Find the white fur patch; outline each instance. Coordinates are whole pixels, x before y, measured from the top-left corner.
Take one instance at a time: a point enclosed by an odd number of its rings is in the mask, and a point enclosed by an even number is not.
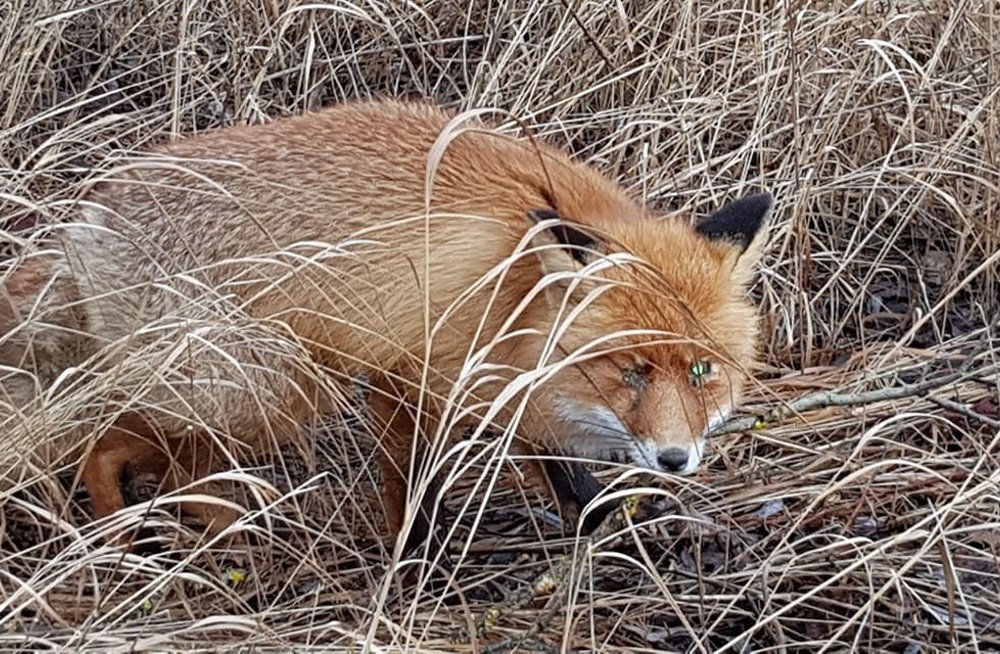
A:
[[[731,407],[725,407],[719,409],[710,416],[708,422],[705,432],[707,433],[713,430],[722,424],[728,417],[731,412]]]
[[[654,441],[637,440],[618,416],[607,407],[600,405],[585,405],[565,397],[558,397],[555,402],[555,413],[558,418],[574,427],[575,432],[572,442],[565,444],[569,452],[581,457],[602,460],[626,460],[635,465],[659,472],[666,471],[658,462],[659,447]],[[673,473],[680,475],[690,475],[697,471],[702,463],[707,443],[703,435],[688,446],[688,459],[684,468]],[[730,410],[727,406],[710,415],[705,431],[707,433],[725,421]]]
[[[650,448],[643,447],[633,436],[628,428],[613,411],[602,405],[585,405],[561,396],[555,400],[555,413],[559,419],[573,426],[575,431],[572,442],[563,444],[569,452],[581,457],[599,460],[627,460],[637,465],[655,469],[659,468]]]

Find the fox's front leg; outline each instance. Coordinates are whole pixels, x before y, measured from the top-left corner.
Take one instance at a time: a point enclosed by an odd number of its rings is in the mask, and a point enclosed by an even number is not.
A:
[[[406,402],[379,388],[373,388],[369,402],[375,424],[375,434],[379,451],[379,461],[383,491],[383,501],[390,534],[396,539],[404,527],[412,476],[411,471],[411,458],[418,471],[429,452],[429,445],[416,429],[416,423],[412,407]],[[404,551],[411,551],[426,541],[430,533],[431,519],[436,505],[439,485],[433,480],[419,503],[404,546]],[[414,452],[414,438],[417,442]]]
[[[561,514],[573,520],[579,520],[583,510],[605,488],[582,463],[560,457],[551,450],[526,445],[522,445],[519,449],[535,457],[531,461],[532,472],[559,507]],[[595,530],[616,507],[615,502],[605,502],[591,509],[583,520],[580,530],[585,536]]]

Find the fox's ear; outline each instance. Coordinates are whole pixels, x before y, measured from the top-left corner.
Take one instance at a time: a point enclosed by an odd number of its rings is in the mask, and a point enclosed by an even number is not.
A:
[[[758,193],[745,196],[727,204],[697,225],[696,230],[711,241],[723,243],[735,248],[737,252],[735,266],[738,272],[749,274],[761,257],[760,238],[773,206],[773,197],[767,193]]]
[[[603,241],[582,227],[567,220],[553,209],[535,209],[527,212],[528,217],[534,224],[556,220],[560,221],[539,232],[531,242],[546,274],[565,271],[570,272],[578,271],[606,250]]]
[[[741,251],[747,250],[753,242],[767,218],[773,205],[773,197],[767,193],[757,193],[735,200],[727,204],[696,226],[697,231],[711,240],[725,240],[739,247]]]

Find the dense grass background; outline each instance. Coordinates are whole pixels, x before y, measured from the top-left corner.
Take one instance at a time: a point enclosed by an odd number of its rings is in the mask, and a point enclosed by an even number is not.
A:
[[[269,479],[286,492],[271,508],[273,526],[248,562],[248,578],[234,582],[220,547],[164,516],[160,529],[177,547],[173,553],[125,557],[100,542],[101,528],[87,524],[85,493],[66,494],[72,471],[5,497],[0,528],[0,649],[88,648],[98,650],[271,647],[414,648],[443,651],[598,649],[606,651],[984,651],[1000,647],[997,328],[1000,304],[1000,6],[990,1],[731,2],[563,1],[296,2],[94,1],[5,0],[0,11],[0,205],[7,254],[19,253],[42,222],[61,220],[88,180],[142,146],[231,124],[262,122],[346,99],[382,95],[430,97],[457,108],[495,107],[512,113],[535,132],[605,170],[654,207],[703,211],[748,190],[767,187],[778,200],[765,266],[754,290],[764,317],[763,363],[747,410],[756,411],[823,389],[852,394],[964,374],[952,384],[908,398],[810,412],[783,425],[719,439],[705,472],[683,483],[656,482],[678,510],[645,524],[632,525],[594,549],[523,515],[544,500],[509,483],[494,494],[482,531],[470,537],[445,605],[436,589],[393,582],[365,459],[346,446],[341,425],[323,433],[319,477],[287,465]],[[561,585],[537,596],[531,585],[554,569]]]

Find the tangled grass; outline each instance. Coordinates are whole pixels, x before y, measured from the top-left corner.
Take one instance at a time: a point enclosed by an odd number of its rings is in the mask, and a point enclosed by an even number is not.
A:
[[[495,107],[608,172],[654,207],[697,210],[753,188],[767,187],[778,201],[766,262],[754,293],[763,317],[762,361],[746,411],[752,416],[792,403],[779,422],[717,439],[706,468],[695,479],[644,481],[639,491],[673,510],[632,516],[590,541],[565,536],[539,496],[506,473],[479,515],[462,515],[461,547],[446,587],[400,583],[384,541],[368,455],[350,425],[336,420],[316,434],[315,461],[307,467],[294,452],[275,468],[227,474],[263,498],[268,529],[248,530],[253,554],[232,569],[226,547],[177,522],[159,499],[97,524],[88,521],[86,494],[72,492],[72,466],[5,494],[0,550],[0,650],[166,651],[188,649],[499,651],[990,651],[1000,647],[1000,565],[998,321],[1000,317],[1000,8],[994,2],[956,1],[690,2],[329,2],[249,0],[241,3],[7,0],[0,16],[0,203],[9,257],[22,250],[45,223],[62,220],[89,180],[147,144],[224,125],[260,122],[349,98],[382,95],[431,97],[458,108]],[[143,519],[170,548],[125,556],[101,537]],[[600,474],[622,495],[636,489],[632,474],[609,468]],[[865,400],[793,404],[812,391]],[[448,506],[457,513],[464,485],[457,480]]]

